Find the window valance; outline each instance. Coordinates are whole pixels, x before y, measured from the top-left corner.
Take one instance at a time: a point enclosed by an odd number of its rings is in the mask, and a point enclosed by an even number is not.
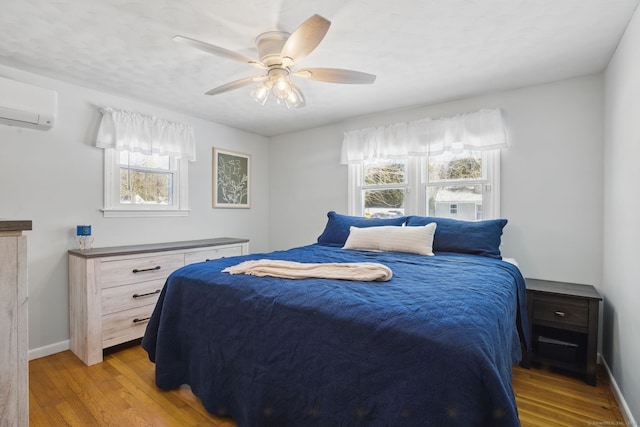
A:
[[[178,122],[174,122],[134,112],[113,109],[107,107],[100,110],[103,116],[100,125],[96,141],[96,147],[105,149],[110,148],[139,152],[149,155],[153,154],[168,155],[192,161],[196,160],[194,133],[191,126]]]
[[[439,154],[445,151],[474,150],[482,151],[503,148],[508,146],[507,132],[501,109],[483,109],[476,112],[465,113],[449,117],[435,119],[427,118],[414,121],[398,123],[346,132],[344,136],[341,159],[341,164],[359,163],[369,160],[403,158],[414,156],[422,157]]]

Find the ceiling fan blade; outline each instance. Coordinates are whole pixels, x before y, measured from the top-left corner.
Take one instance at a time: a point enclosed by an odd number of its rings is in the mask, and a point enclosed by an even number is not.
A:
[[[321,16],[316,14],[303,23],[290,35],[282,49],[280,57],[291,62],[286,65],[291,65],[303,59],[315,49],[325,36],[331,24],[331,22]]]
[[[208,53],[223,57],[229,59],[249,64],[265,70],[267,67],[259,61],[230,50],[184,36],[177,35],[173,37],[174,41],[186,44]]]
[[[253,76],[255,77],[250,77],[237,80],[220,86],[210,90],[204,94],[208,95],[214,95],[237,89],[265,79],[268,77],[266,76]]]
[[[375,75],[357,71],[333,68],[308,68],[306,69],[301,69],[292,73],[295,76],[317,81],[347,84],[372,84],[376,79]]]

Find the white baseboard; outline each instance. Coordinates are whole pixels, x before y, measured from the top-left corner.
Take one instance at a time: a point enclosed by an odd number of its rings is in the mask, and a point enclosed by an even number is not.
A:
[[[625,422],[625,426],[638,426],[638,424],[635,420],[631,412],[629,407],[626,402],[609,367],[605,359],[600,355],[599,359],[602,363],[609,377],[609,378],[614,396],[619,406]]]
[[[68,340],[59,342],[42,347],[28,350],[28,359],[31,360],[37,359],[70,349],[70,341]]]

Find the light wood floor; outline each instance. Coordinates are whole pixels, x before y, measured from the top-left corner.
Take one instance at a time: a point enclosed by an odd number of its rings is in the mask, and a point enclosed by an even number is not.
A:
[[[205,426],[236,427],[232,420],[215,417],[209,414],[187,387],[171,391],[161,391],[154,386],[154,366],[140,346],[133,346],[106,356],[104,362],[90,367],[86,366],[69,351],[30,361],[30,423],[31,427],[48,426]],[[624,425],[622,417],[613,397],[606,376],[599,372],[597,388],[587,385],[581,379],[546,371],[540,368],[526,369],[515,366],[513,384],[521,421],[523,427],[554,426]]]

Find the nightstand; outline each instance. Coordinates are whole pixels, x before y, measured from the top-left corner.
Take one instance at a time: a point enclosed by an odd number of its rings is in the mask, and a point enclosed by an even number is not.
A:
[[[586,383],[596,386],[596,367],[598,332],[599,303],[602,299],[593,286],[526,278],[527,294],[527,307],[531,340],[531,347],[525,356],[523,366],[528,367],[530,361],[536,362],[585,375]]]

